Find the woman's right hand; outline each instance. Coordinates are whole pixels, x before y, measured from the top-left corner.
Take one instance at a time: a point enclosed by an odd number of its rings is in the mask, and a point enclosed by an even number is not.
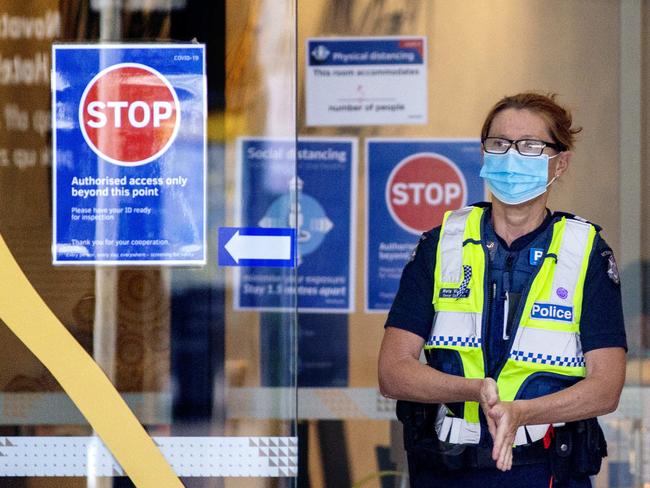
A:
[[[493,378],[483,378],[479,394],[479,402],[482,409],[488,425],[488,429],[494,442],[497,430],[495,421],[488,413],[492,407],[496,405],[499,401],[498,389],[497,384]]]

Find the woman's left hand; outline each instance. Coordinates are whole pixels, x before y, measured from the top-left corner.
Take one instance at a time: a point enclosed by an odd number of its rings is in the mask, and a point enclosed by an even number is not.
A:
[[[496,426],[492,456],[498,469],[505,471],[512,467],[512,449],[517,429],[520,425],[536,425],[563,422],[600,416],[614,411],[617,407],[621,392],[625,379],[625,349],[621,347],[613,347],[592,350],[585,353],[586,378],[567,388],[558,392],[532,399],[498,402],[488,410],[488,414]]]
[[[523,418],[516,402],[499,402],[491,408],[488,414],[496,425],[496,435],[494,439],[494,445],[492,453],[492,457],[496,462],[496,467],[504,472],[512,468],[513,448],[516,433],[519,426],[522,425]]]

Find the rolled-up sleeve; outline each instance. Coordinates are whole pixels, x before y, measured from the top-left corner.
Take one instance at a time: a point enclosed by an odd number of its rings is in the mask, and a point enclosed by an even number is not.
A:
[[[589,263],[584,289],[580,328],[580,333],[583,352],[606,347],[621,347],[627,349],[621,294],[620,279],[615,259],[612,250],[601,237],[597,236]]]

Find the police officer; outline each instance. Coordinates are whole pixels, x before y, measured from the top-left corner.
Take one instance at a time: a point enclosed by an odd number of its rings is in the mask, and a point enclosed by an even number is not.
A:
[[[571,214],[547,210],[548,189],[569,168],[576,133],[582,129],[572,127],[571,113],[557,103],[554,96],[528,92],[503,98],[490,110],[482,129],[483,165],[480,173],[492,195],[492,204],[479,204],[447,213],[441,226],[423,234],[401,278],[399,289],[388,316],[379,358],[379,385],[384,396],[398,399],[398,415],[404,423],[411,487],[590,487],[589,475],[597,472],[606,447],[595,417],[615,411],[624,382],[626,344],[618,273],[612,251],[601,236],[599,227]],[[428,365],[419,361],[423,347]]]

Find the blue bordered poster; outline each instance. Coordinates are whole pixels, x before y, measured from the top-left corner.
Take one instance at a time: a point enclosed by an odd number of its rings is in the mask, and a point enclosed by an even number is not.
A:
[[[396,139],[370,138],[366,141],[367,246],[366,251],[366,312],[384,312],[389,309],[397,291],[403,267],[408,262],[421,233],[441,224],[445,211],[460,208],[468,204],[481,201],[485,198],[484,185],[479,176],[481,157],[480,141],[476,139]]]
[[[427,123],[427,55],[426,36],[390,36],[386,37],[326,38],[309,38],[306,42],[306,122],[308,126],[330,126],[422,124]]]
[[[53,132],[53,264],[130,264],[199,265],[206,263],[206,134],[206,90],[204,46],[196,44],[160,44],[106,45],[58,44],[53,46],[52,114]]]
[[[234,308],[240,310],[282,310],[291,308],[297,295],[299,311],[304,312],[347,313],[354,309],[355,223],[356,195],[357,149],[355,138],[303,138],[296,143],[293,139],[241,138],[238,142],[238,189],[236,201],[240,206],[236,211],[237,226],[270,228],[296,226],[297,251],[296,255],[297,273],[262,267],[244,267],[235,269],[236,289],[234,296]]]

